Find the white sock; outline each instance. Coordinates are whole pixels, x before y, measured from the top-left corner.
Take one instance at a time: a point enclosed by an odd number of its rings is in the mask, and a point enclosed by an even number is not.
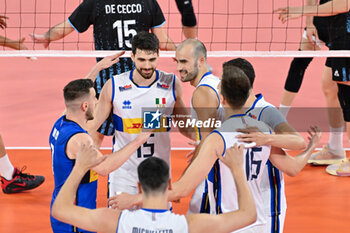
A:
[[[288,106],[281,104],[280,103],[279,110],[286,119],[288,114],[288,113],[291,107],[292,106]]]
[[[344,127],[336,128],[330,127],[330,134],[328,144],[329,149],[338,151],[339,150],[343,150],[343,131]]]
[[[9,159],[7,153],[4,157],[0,158],[0,172],[1,176],[8,180],[11,180],[13,177],[14,168]]]

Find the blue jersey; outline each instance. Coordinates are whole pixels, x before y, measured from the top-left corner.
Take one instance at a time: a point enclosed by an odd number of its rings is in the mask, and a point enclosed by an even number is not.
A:
[[[80,133],[88,133],[86,131],[73,121],[66,119],[65,115],[56,121],[51,132],[49,140],[51,149],[53,171],[55,186],[52,197],[51,204],[51,208],[61,188],[71,172],[73,168],[75,161],[67,156],[66,151],[67,144],[71,137]],[[76,205],[92,209],[96,208],[97,179],[96,172],[89,171],[84,176],[77,190],[75,201]],[[50,215],[51,225],[54,232],[84,232],[84,231],[73,226],[59,221],[51,216]]]

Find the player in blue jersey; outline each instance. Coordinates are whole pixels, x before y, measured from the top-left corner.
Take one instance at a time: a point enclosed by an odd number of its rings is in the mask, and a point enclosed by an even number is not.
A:
[[[287,20],[298,18],[302,16],[329,16],[328,27],[328,35],[331,42],[330,50],[350,50],[350,24],[349,20],[350,14],[350,2],[346,0],[331,0],[318,5],[297,7],[283,7],[274,11],[279,13],[279,18],[284,24]],[[350,138],[350,58],[346,57],[337,57],[335,58],[330,58],[331,67],[326,67],[327,71],[332,75],[332,80],[336,82],[338,87],[338,99],[343,112],[344,121],[346,122],[348,141]],[[329,165],[326,170],[329,173],[333,175],[350,176],[350,161],[346,159],[338,164]]]
[[[143,208],[135,211],[124,210],[124,211],[107,208],[101,208],[94,210],[77,206],[74,199],[78,186],[86,172],[97,165],[101,160],[94,149],[90,147],[84,147],[80,149],[77,156],[76,163],[70,175],[58,195],[54,203],[52,210],[52,214],[58,219],[72,225],[76,225],[81,229],[85,229],[91,231],[106,232],[111,233],[150,232],[159,233],[163,232],[174,233],[182,233],[186,232],[193,233],[212,232],[223,233],[227,233],[247,225],[255,221],[256,217],[256,213],[254,201],[243,171],[243,147],[236,146],[227,150],[225,157],[218,156],[230,169],[234,181],[237,188],[239,208],[235,211],[228,212],[219,216],[214,215],[202,214],[178,215],[171,212],[167,209],[168,200],[167,196],[171,188],[169,176],[169,167],[166,162],[159,158],[151,157],[143,161],[138,167],[138,173],[139,181],[138,185],[144,199]]]
[[[93,145],[93,141],[86,131],[86,127],[87,121],[92,120],[94,115],[94,109],[97,102],[93,86],[93,82],[89,79],[78,79],[71,82],[64,87],[64,96],[66,108],[66,114],[59,118],[54,125],[50,134],[50,139],[49,139],[51,150],[53,171],[54,175],[55,187],[53,192],[51,206],[63,184],[73,169],[76,155],[82,145]],[[106,175],[111,171],[122,165],[135,150],[146,141],[149,135],[145,133],[140,135],[134,141],[119,151],[106,156],[106,158],[103,163],[86,172],[79,186],[75,199],[77,205],[92,209],[96,208],[97,174]],[[83,232],[73,226],[59,221],[51,216],[51,224],[53,232]],[[98,156],[103,156],[100,152]]]
[[[165,21],[162,11],[156,0],[85,0],[78,6],[68,19],[52,28],[44,34],[36,34],[32,35],[34,41],[43,43],[46,48],[51,41],[59,40],[75,30],[79,33],[85,32],[93,24],[95,48],[97,50],[131,50],[131,40],[138,32],[151,30],[159,39],[159,48],[165,50],[175,50],[175,45],[167,35],[162,26]],[[98,98],[105,83],[114,75],[120,74],[134,69],[131,58],[120,58],[120,61],[107,69],[101,70],[95,81],[95,91]],[[102,125],[99,130],[100,134],[96,141],[100,145],[103,139],[103,135],[113,135],[114,129],[112,119],[112,114]],[[102,58],[97,58],[98,62]]]

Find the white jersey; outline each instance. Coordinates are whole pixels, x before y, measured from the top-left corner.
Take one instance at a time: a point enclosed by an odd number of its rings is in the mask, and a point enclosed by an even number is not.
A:
[[[121,233],[139,233],[143,232],[156,233],[188,233],[188,226],[187,221],[184,215],[177,215],[167,210],[147,209],[139,209],[141,210],[132,211],[126,210],[122,211],[119,220],[118,227],[116,232]]]
[[[266,223],[264,211],[264,206],[260,187],[260,183],[264,166],[269,158],[271,146],[261,146],[245,149],[244,150],[244,162],[243,164],[249,186],[250,186],[255,202],[257,210],[257,221],[253,224],[239,230],[253,229],[257,228],[261,229]],[[208,177],[210,183],[213,183],[213,186],[209,185],[209,189],[214,189],[209,191],[210,195],[210,207],[215,206],[217,213],[226,213],[230,211],[237,210],[238,208],[237,192],[234,180],[229,168],[219,160],[216,163],[215,172],[211,172]],[[221,135],[225,145],[225,149],[223,153],[224,157],[226,149],[232,147],[239,140],[235,137],[239,134],[236,129],[250,127],[258,127],[261,132],[267,133],[271,133],[269,127],[263,123],[255,120],[245,114],[233,115],[223,123],[222,127],[212,132]]]
[[[285,185],[284,180],[283,173],[273,166],[271,162],[268,160],[264,167],[262,178],[260,185],[264,202],[264,211],[266,216],[272,217],[270,225],[276,230],[282,232],[284,221],[284,217],[278,219],[278,215],[285,216],[287,206],[285,192]],[[251,108],[245,112],[249,115],[249,116],[260,121],[264,122],[273,129],[277,125],[281,123],[286,121],[284,117],[274,116],[275,115],[281,114],[275,107],[275,106],[264,100],[263,96],[260,94],[256,95],[257,98]]]
[[[265,211],[266,215],[273,216],[282,212],[286,212],[286,202],[283,173],[273,166],[269,160],[265,166],[261,183],[261,190],[263,193],[263,197],[265,201]],[[276,107],[264,100],[263,96],[260,93],[252,106],[247,112],[247,114],[255,119],[263,121],[273,129],[275,127],[264,121],[264,113],[267,113],[267,108],[274,108]],[[278,124],[282,122],[274,122]],[[272,116],[267,117],[272,119]],[[276,108],[277,112],[280,113]]]
[[[139,86],[133,82],[132,71],[127,72],[113,77],[113,92],[112,96],[113,108],[113,119],[115,127],[114,141],[113,146],[113,151],[118,151],[136,138],[141,131],[144,123],[148,124],[151,123],[162,125],[151,137],[118,169],[109,174],[109,183],[117,186],[110,195],[113,196],[117,192],[137,193],[137,184],[138,180],[137,173],[137,168],[140,163],[148,157],[154,156],[163,159],[170,165],[170,134],[169,136],[170,125],[163,124],[165,120],[170,118],[163,116],[171,116],[176,99],[175,90],[175,76],[172,74],[168,74],[162,71],[156,70],[156,80],[149,86]],[[162,115],[152,119],[154,114],[159,111]]]
[[[210,213],[209,199],[208,194],[208,184],[204,179],[196,188],[192,196],[187,214],[204,213]],[[202,86],[206,86],[212,89],[216,93],[219,103],[218,110],[217,108],[218,120],[224,123],[225,118],[225,114],[224,109],[220,103],[219,92],[217,88],[219,83],[220,83],[220,79],[212,74],[211,72],[206,72],[202,77],[196,87],[196,89]],[[191,115],[193,119],[198,119],[197,114],[192,104],[192,98],[191,101]],[[201,129],[197,129],[197,141],[200,141],[202,138],[201,133]]]

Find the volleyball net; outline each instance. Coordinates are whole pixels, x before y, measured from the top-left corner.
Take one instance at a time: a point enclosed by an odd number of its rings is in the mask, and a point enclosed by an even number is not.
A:
[[[266,0],[262,2],[258,0],[201,0],[192,0],[198,27],[198,37],[207,47],[209,57],[228,57],[239,56],[252,57],[256,56],[260,57],[273,56],[277,57],[330,56],[349,56],[349,53],[340,51],[331,52],[325,51],[313,51],[301,52],[297,51],[304,31],[305,23],[305,17],[289,21],[283,25],[278,19],[278,14],[274,14],[272,10],[285,6],[300,6],[305,4],[303,0],[285,1]],[[32,41],[28,34],[42,34],[46,32],[52,27],[66,20],[82,0],[64,0],[60,1],[48,0],[0,0],[0,15],[6,16],[7,27],[0,31],[0,35],[16,40],[25,38],[25,45],[29,51],[12,51],[8,48],[1,48],[0,56],[56,56],[75,57],[104,56],[112,54],[112,51],[95,51],[92,26],[84,33],[73,32],[62,39],[51,42],[48,48],[44,48],[42,44]],[[177,44],[185,39],[182,30],[181,17],[174,0],[157,0],[166,19],[165,29],[172,40]],[[173,56],[173,53],[162,52],[161,56]]]

